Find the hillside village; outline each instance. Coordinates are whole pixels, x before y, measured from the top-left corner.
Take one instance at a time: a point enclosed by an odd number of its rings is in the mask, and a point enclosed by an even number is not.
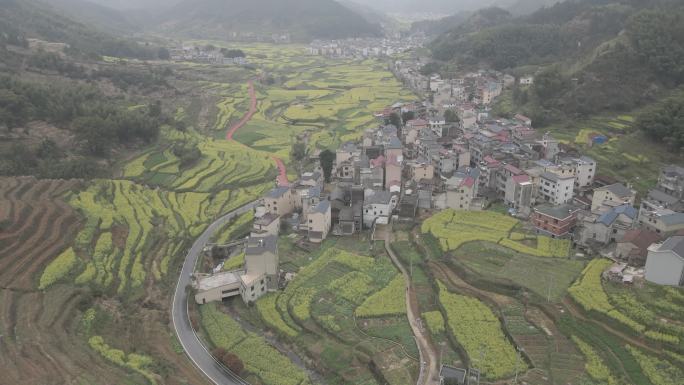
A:
[[[283,231],[295,235],[304,248],[314,248],[329,237],[353,236],[361,232],[371,233],[394,222],[414,223],[438,210],[475,211],[494,209],[523,220],[534,233],[556,239],[570,239],[577,255],[602,255],[616,262],[605,274],[609,279],[630,284],[643,279],[662,285],[684,286],[684,167],[663,166],[657,186],[645,196],[640,196],[625,182],[600,175],[600,166],[595,160],[560,142],[548,133],[536,131],[532,119],[519,114],[510,119],[493,116],[490,106],[503,90],[515,83],[532,84],[533,76],[519,78],[493,71],[479,71],[446,81],[435,75],[426,77],[397,63],[395,68],[404,82],[411,87],[429,88],[429,94],[423,102],[397,103],[375,113],[379,126],[365,131],[359,141],[343,143],[336,151],[328,175],[319,150],[308,155],[308,171],[301,173],[299,179],[290,183],[281,182],[260,200],[250,236],[230,251],[229,255],[244,257],[245,263],[242,269],[198,277],[196,301],[202,303],[238,295],[247,303],[283,286],[292,276],[279,269],[277,237]]]

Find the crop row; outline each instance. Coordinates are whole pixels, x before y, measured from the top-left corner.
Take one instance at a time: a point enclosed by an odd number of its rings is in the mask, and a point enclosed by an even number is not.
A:
[[[406,310],[405,305],[405,283],[402,274],[397,274],[386,287],[368,297],[355,311],[358,317],[380,317],[390,315],[405,314]]]
[[[146,378],[149,383],[155,385],[157,382],[154,374],[149,369],[154,363],[150,357],[134,353],[127,354],[122,350],[113,348],[108,345],[101,336],[91,336],[88,341],[90,347],[108,360],[120,366],[134,371]]]
[[[330,282],[328,289],[337,295],[353,303],[358,304],[363,302],[367,294],[373,290],[372,284],[373,280],[371,277],[358,271],[353,271],[345,275]]]
[[[684,372],[680,369],[672,365],[668,362],[646,354],[634,347],[627,345],[626,348],[638,363],[643,372],[650,381],[655,385],[671,385],[680,383],[684,378]]]
[[[267,343],[264,338],[244,331],[238,323],[226,314],[218,310],[214,303],[200,306],[200,313],[202,317],[202,325],[213,345],[217,347],[221,347],[237,355],[245,364],[247,371],[259,377],[265,385],[300,385],[311,384],[304,371],[292,363],[289,359]]]
[[[611,373],[609,368],[605,364],[601,358],[590,345],[576,336],[572,336],[572,339],[585,357],[586,361],[585,368],[591,378],[598,381],[605,382],[609,385],[617,384],[617,382]]]
[[[471,366],[478,368],[486,379],[498,379],[508,377],[514,373],[517,359],[515,349],[505,336],[498,319],[490,309],[476,298],[450,293],[442,283],[438,281],[439,289],[439,301],[446,314],[448,329],[467,353],[471,360]]]

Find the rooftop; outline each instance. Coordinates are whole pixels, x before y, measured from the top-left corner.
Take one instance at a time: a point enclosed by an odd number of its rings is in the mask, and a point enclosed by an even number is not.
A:
[[[323,214],[327,213],[330,209],[330,201],[326,200],[322,200],[319,204],[315,206],[312,210],[313,213],[319,213]]]
[[[619,197],[624,198],[634,196],[634,191],[630,189],[621,183],[617,183],[602,187],[596,190],[606,190]]]
[[[540,176],[541,178],[549,180],[555,182],[562,180],[574,179],[574,176],[571,175],[567,176],[560,176],[554,173],[550,172],[543,172]]]
[[[560,206],[547,205],[539,206],[534,208],[535,212],[538,212],[544,215],[549,216],[555,219],[563,220],[571,216],[579,210],[573,206],[565,204]]]
[[[273,189],[266,195],[267,198],[276,199],[280,198],[286,194],[289,190],[289,188],[287,187],[277,187]]]
[[[247,243],[247,247],[245,251],[246,255],[259,255],[265,252],[270,252],[277,255],[277,237],[273,235],[262,237],[254,237],[250,236]]]
[[[239,284],[240,280],[240,276],[245,272],[242,269],[237,271],[231,271],[218,273],[213,275],[201,278],[198,281],[198,291],[204,291],[209,290],[220,287],[230,285]]]
[[[613,208],[599,217],[597,220],[607,226],[611,225],[622,213],[631,219],[635,219],[638,213],[638,210],[630,205],[626,204]]]
[[[260,225],[267,226],[277,219],[279,218],[279,216],[275,214],[269,212],[260,217],[256,218],[255,217],[254,224]]]
[[[660,202],[662,202],[669,205],[674,204],[678,202],[678,198],[656,189],[652,189],[648,194],[648,200],[654,200]]]
[[[391,193],[388,191],[376,191],[375,193],[367,198],[364,203],[367,204],[389,204],[389,203],[391,199]]]
[[[671,251],[679,256],[680,258],[684,259],[684,236],[674,236],[669,238],[655,249],[660,252],[667,251]]]

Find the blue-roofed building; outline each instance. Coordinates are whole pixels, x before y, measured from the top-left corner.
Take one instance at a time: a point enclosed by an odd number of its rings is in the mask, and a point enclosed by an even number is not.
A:
[[[575,233],[575,238],[578,245],[598,251],[603,247],[621,240],[628,231],[632,229],[638,216],[638,210],[634,207],[628,204],[623,204],[597,212],[584,212],[579,215],[579,225]]]

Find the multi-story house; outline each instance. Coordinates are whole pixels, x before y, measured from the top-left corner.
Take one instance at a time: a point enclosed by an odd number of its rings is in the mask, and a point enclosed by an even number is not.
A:
[[[573,197],[575,176],[567,176],[563,177],[550,172],[545,172],[540,175],[540,182],[538,192],[538,196],[545,201],[557,205],[565,204],[571,201]]]
[[[289,187],[278,187],[271,190],[263,199],[265,208],[267,212],[277,215],[285,215],[293,212],[297,206],[296,197],[295,195]]]
[[[531,217],[531,221],[536,229],[537,233],[547,235],[556,238],[569,237],[576,224],[578,209],[570,205],[564,204],[559,206],[545,205],[534,207]]]
[[[331,215],[331,208],[330,201],[324,200],[319,202],[316,206],[311,208],[308,212],[306,220],[307,221],[308,237],[310,242],[319,243],[326,239],[331,227],[332,222]]]
[[[674,165],[670,165],[663,168],[659,176],[657,188],[669,195],[673,196],[684,201],[684,167]]]
[[[592,198],[591,211],[594,212],[596,211],[607,203],[611,206],[625,204],[634,205],[636,196],[636,192],[620,183],[617,183],[595,189]]]

